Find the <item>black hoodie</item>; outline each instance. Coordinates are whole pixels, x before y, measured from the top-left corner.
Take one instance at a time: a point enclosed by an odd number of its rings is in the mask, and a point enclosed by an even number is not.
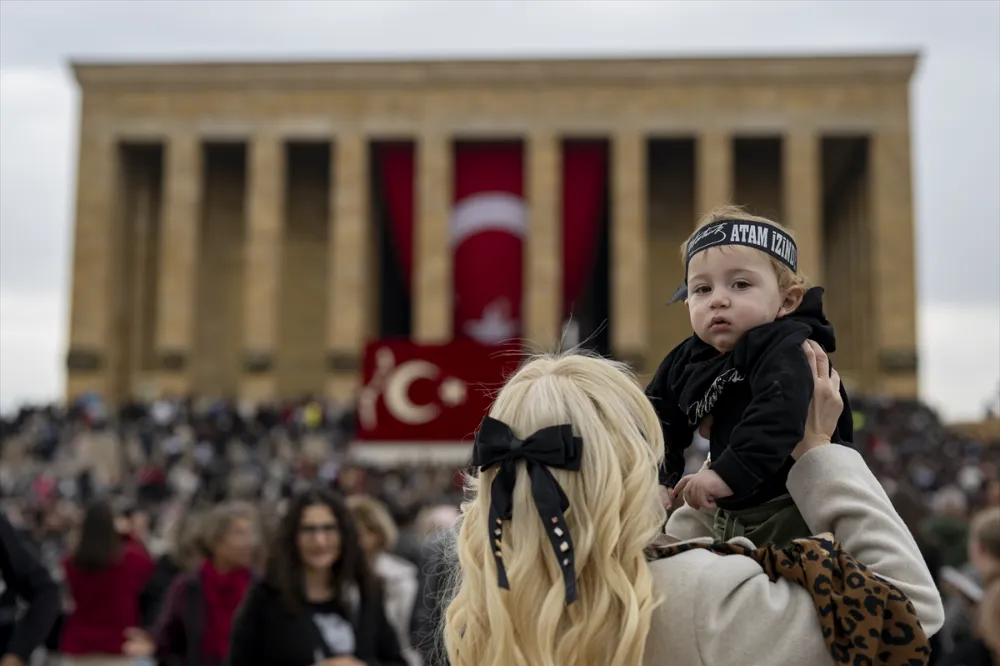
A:
[[[801,345],[807,338],[818,342],[828,353],[836,350],[834,330],[822,311],[823,288],[809,288],[798,309],[785,317],[746,331],[731,352],[722,354],[693,334],[665,356],[646,392],[659,416],[666,444],[665,462],[660,471],[660,483],[673,488],[684,473],[685,462],[684,451],[691,443],[695,428],[707,414],[713,415],[710,440],[711,466],[733,490],[733,496],[715,501],[718,507],[731,510],[753,507],[787,493],[785,483],[793,462],[789,454],[802,439],[813,388],[811,372]],[[832,441],[848,445],[853,441],[853,420],[847,393],[840,387],[845,406]]]
[[[43,565],[4,515],[0,512],[0,587],[3,591],[0,596],[0,655],[15,655],[25,664],[30,664],[33,651],[45,641],[57,619],[61,609],[61,598],[59,588]],[[18,612],[18,600],[26,602],[28,609],[20,616]]]

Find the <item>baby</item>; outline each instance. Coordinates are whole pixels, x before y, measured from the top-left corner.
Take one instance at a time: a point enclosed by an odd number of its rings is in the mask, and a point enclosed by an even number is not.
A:
[[[665,357],[646,391],[660,419],[666,443],[665,463],[660,472],[661,494],[667,498],[681,494],[694,509],[715,508],[714,536],[721,541],[744,535],[760,547],[771,544],[781,547],[811,533],[785,489],[793,449],[802,438],[814,382],[801,344],[811,338],[829,352],[835,351],[834,331],[823,312],[821,287],[809,288],[797,269],[797,246],[788,231],[774,221],[750,215],[738,207],[724,207],[709,213],[682,247],[686,268],[686,283],[670,301],[684,300],[694,333]],[[685,452],[697,427],[710,441],[709,462],[697,473],[683,479]],[[850,445],[853,438],[852,414],[844,388],[840,391],[845,404],[833,441]]]

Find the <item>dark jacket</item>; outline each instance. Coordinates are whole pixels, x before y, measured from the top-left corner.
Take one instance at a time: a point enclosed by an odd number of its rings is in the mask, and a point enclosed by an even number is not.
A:
[[[198,571],[176,576],[168,589],[165,602],[153,629],[152,636],[155,646],[155,655],[159,663],[171,666],[223,666],[218,660],[207,657],[204,652],[205,597]]]
[[[0,597],[0,655],[13,654],[26,664],[30,662],[33,651],[46,640],[61,610],[60,591],[47,570],[28,548],[17,531],[4,515],[0,513],[0,582],[3,588]],[[17,599],[28,603],[28,609],[18,620],[17,615]]]
[[[711,466],[733,490],[733,496],[716,501],[720,508],[732,510],[756,506],[786,493],[785,482],[793,462],[789,454],[802,439],[814,382],[801,343],[811,338],[831,353],[837,348],[833,329],[822,311],[822,287],[809,289],[798,309],[785,317],[747,331],[729,353],[720,353],[693,334],[667,355],[646,391],[659,417],[666,442],[665,462],[660,474],[660,483],[672,488],[682,476],[685,465],[684,451],[691,443],[695,427],[710,413],[713,418],[710,441]],[[847,394],[841,386],[844,408],[833,441],[850,445],[853,440],[853,421]]]
[[[250,590],[235,618],[230,638],[229,666],[311,666],[317,663],[319,654],[328,659],[332,656],[314,620],[310,607],[306,605],[301,612],[293,613],[286,606],[278,589],[266,581],[258,581]],[[386,619],[380,593],[375,593],[342,611],[353,628],[355,647],[353,656],[369,666],[406,666],[394,631]]]
[[[168,592],[175,578],[184,571],[174,560],[172,556],[168,554],[157,559],[152,575],[148,581],[139,598],[139,606],[141,625],[146,628],[154,627],[165,605]]]

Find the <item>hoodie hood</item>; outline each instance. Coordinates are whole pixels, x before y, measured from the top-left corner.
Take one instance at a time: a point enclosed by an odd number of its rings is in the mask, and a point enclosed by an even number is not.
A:
[[[811,332],[808,337],[818,343],[829,353],[836,351],[836,340],[833,326],[827,319],[823,309],[823,301],[824,289],[820,287],[813,287],[806,292],[800,305],[796,310],[785,317],[786,320],[801,322],[809,327]]]

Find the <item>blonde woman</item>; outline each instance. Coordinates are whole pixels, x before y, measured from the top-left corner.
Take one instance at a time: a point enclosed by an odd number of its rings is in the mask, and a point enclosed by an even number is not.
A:
[[[779,576],[747,541],[737,537],[719,550],[742,549],[742,555],[713,551],[711,536],[677,545],[675,554],[650,547],[660,537],[666,514],[658,496],[657,467],[665,451],[659,422],[642,390],[620,365],[583,355],[534,359],[519,370],[502,390],[475,439],[474,464],[480,471],[470,479],[457,540],[458,567],[453,598],[445,613],[444,640],[450,666],[618,666],[762,664],[792,666],[832,664],[834,649],[843,648],[852,660],[862,648],[836,643],[842,637],[835,629],[825,638],[823,624],[831,615],[843,624],[842,604],[823,617],[817,610],[816,590]],[[804,441],[796,449],[787,487],[814,533],[829,532],[863,567],[830,540],[800,541],[786,559],[808,551],[826,566],[853,568],[822,590],[828,596],[857,601],[843,581],[859,579],[877,602],[868,625],[887,620],[885,608],[896,612],[906,650],[926,650],[926,635],[937,631],[944,619],[940,599],[913,539],[859,455],[848,447],[827,445],[841,411],[839,380],[816,343],[805,343],[815,385]],[[681,509],[674,532],[707,537],[711,529],[693,509]],[[870,645],[899,655],[904,648],[869,638]],[[806,556],[797,560],[807,575],[816,571]]]

